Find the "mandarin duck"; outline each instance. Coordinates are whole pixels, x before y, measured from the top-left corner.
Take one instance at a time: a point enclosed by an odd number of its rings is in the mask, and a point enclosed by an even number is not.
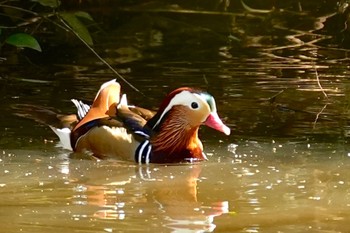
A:
[[[199,161],[207,159],[203,151],[203,146],[198,136],[199,127],[204,124],[227,135],[231,134],[230,129],[219,119],[214,98],[210,94],[186,87],[178,88],[167,95],[161,104],[159,110],[155,112],[139,107],[128,105],[125,93],[121,95],[119,83],[114,80],[102,84],[91,106],[77,100],[72,100],[77,109],[77,118],[72,117],[71,124],[61,128],[57,128],[49,124],[51,128],[58,136],[64,148],[79,152],[90,151],[96,158],[117,158],[125,160],[133,160],[138,163],[175,163],[187,161]],[[60,120],[68,118],[64,116]]]

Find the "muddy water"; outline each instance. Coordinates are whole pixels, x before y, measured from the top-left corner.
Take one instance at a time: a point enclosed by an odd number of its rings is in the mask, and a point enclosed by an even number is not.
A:
[[[0,232],[119,232],[123,231],[188,232],[350,232],[350,147],[348,142],[349,132],[349,59],[347,46],[337,42],[341,36],[331,24],[343,25],[336,11],[317,2],[318,10],[308,9],[309,5],[299,4],[299,10],[288,8],[275,14],[240,11],[229,15],[180,14],[180,18],[172,12],[140,14],[122,12],[120,17],[129,16],[121,24],[103,26],[110,27],[94,48],[147,97],[122,84],[130,103],[150,108],[156,108],[166,93],[180,86],[193,86],[208,90],[216,99],[219,114],[232,129],[232,135],[227,137],[202,126],[200,133],[209,161],[198,164],[157,165],[143,166],[116,160],[100,161],[79,158],[57,147],[57,139],[47,126],[15,116],[14,104],[33,104],[48,107],[58,112],[69,113],[76,112],[69,99],[76,98],[92,100],[101,83],[116,77],[84,47],[68,48],[64,46],[51,48],[40,58],[25,53],[1,63],[0,88],[0,199]],[[107,14],[112,24],[115,19]]]
[[[62,231],[81,232],[157,231],[164,232],[254,232],[345,232],[349,229],[350,207],[350,173],[348,149],[342,145],[321,143],[260,143],[252,141],[241,141],[238,145],[232,144],[219,149],[212,147],[212,152],[208,153],[210,161],[199,164],[167,166],[161,165],[140,166],[120,161],[99,161],[72,159],[62,151],[49,151],[44,153],[36,151],[13,151],[9,153],[5,151],[1,159],[0,201],[2,216],[0,222],[3,232],[58,232]]]

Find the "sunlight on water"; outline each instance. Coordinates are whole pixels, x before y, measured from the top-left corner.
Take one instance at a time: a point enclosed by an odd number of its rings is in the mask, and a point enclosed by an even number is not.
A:
[[[191,86],[208,90],[216,99],[219,114],[232,129],[232,136],[224,138],[204,128],[200,132],[209,161],[198,164],[156,165],[145,166],[119,161],[101,161],[76,158],[55,146],[56,139],[49,129],[36,122],[14,116],[17,111],[11,108],[14,104],[32,104],[51,107],[64,113],[72,112],[71,97],[92,100],[101,83],[116,77],[86,48],[63,45],[45,51],[41,61],[17,50],[7,64],[2,60],[1,87],[0,142],[0,221],[1,233],[88,232],[241,232],[249,233],[266,232],[308,233],[350,232],[350,194],[349,97],[349,67],[347,31],[344,27],[348,13],[334,16],[336,9],[328,9],[324,2],[282,1],[269,13],[255,12],[242,6],[242,2],[219,1],[213,15],[191,12],[209,1],[194,1],[192,10],[179,15],[175,10],[186,10],[189,3],[172,5],[160,4],[167,11],[144,14],[112,11],[108,9],[93,10],[92,14],[103,14],[105,33],[98,33],[94,48],[131,83],[142,91],[146,98],[122,83],[131,103],[155,109],[165,94],[178,86]],[[230,5],[229,11],[219,11],[224,3]],[[308,9],[315,5],[317,9]]]
[[[143,166],[117,161],[100,161],[69,159],[67,155],[58,151],[50,156],[39,152],[21,151],[4,152],[1,158],[0,204],[6,213],[1,219],[0,223],[6,232],[39,232],[56,231],[58,226],[75,231],[97,232],[138,231],[209,232],[255,232],[268,231],[301,232],[312,230],[320,232],[343,231],[349,227],[350,189],[348,154],[347,149],[339,149],[343,145],[336,145],[312,143],[308,146],[285,142],[277,143],[261,143],[246,141],[241,141],[225,150],[211,154],[209,162],[193,165],[179,165],[165,166],[159,165]]]

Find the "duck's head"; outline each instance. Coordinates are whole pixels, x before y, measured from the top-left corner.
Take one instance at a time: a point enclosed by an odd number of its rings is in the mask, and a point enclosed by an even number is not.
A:
[[[148,122],[148,126],[155,131],[159,131],[159,130],[166,119],[170,117],[180,117],[174,120],[175,123],[177,121],[185,123],[187,127],[197,127],[204,124],[214,129],[224,133],[229,136],[231,130],[222,122],[217,113],[217,110],[215,100],[213,96],[205,92],[200,91],[190,88],[186,87],[182,87],[171,92],[163,101],[156,115]]]
[[[192,154],[196,150],[198,155],[193,156],[203,160],[202,151],[202,145],[198,138],[197,132],[200,126],[204,124],[227,135],[230,135],[230,130],[221,120],[218,115],[215,100],[210,94],[187,87],[183,87],[175,90],[169,94],[167,96],[163,101],[156,115],[152,119],[148,121],[146,126],[150,129],[153,135],[158,139],[154,141],[155,146],[154,150],[163,150],[170,153],[182,153],[182,151],[187,150]]]

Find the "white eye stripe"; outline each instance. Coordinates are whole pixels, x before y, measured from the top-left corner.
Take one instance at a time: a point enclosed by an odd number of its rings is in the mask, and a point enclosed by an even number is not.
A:
[[[158,126],[158,125],[161,121],[167,112],[169,112],[172,107],[178,105],[188,106],[189,108],[193,109],[191,106],[192,102],[197,102],[199,106],[202,104],[206,103],[206,101],[204,97],[199,94],[188,92],[190,91],[182,91],[174,96],[171,100],[166,108],[165,108],[157,122],[154,125],[152,129],[153,129]]]

